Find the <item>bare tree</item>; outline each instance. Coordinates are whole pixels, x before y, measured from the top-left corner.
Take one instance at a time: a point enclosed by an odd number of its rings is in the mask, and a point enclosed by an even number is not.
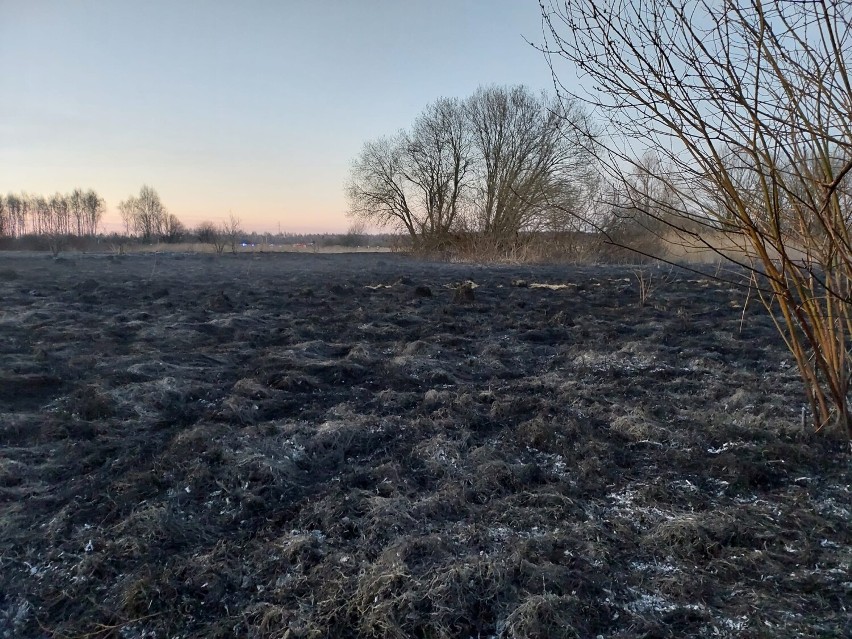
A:
[[[65,197],[68,204],[69,213],[74,234],[80,237],[85,236],[85,218],[84,193],[81,189],[77,188]]]
[[[180,220],[173,214],[167,213],[164,218],[162,233],[162,237],[165,242],[172,243],[181,242],[186,233],[186,228]]]
[[[71,225],[69,205],[65,196],[60,193],[56,193],[51,198],[49,202],[50,212],[51,210],[48,232],[57,234],[66,235],[70,234]]]
[[[467,193],[473,160],[471,152],[472,142],[462,104],[457,100],[444,98],[428,106],[415,122],[410,133],[406,137],[406,160],[404,168],[406,178],[415,188],[423,215],[420,223],[421,235],[435,239],[439,245],[451,233],[462,214]]]
[[[606,205],[606,214],[598,218],[598,224],[616,250],[635,261],[645,261],[663,253],[672,237],[672,226],[685,223],[679,218],[680,202],[677,194],[661,176],[665,175],[665,170],[656,154],[648,152],[633,165],[620,184],[613,185],[601,199]]]
[[[25,199],[9,192],[5,199],[6,205],[6,216],[8,228],[8,235],[11,237],[18,237],[24,233],[26,221],[26,212]]]
[[[69,217],[69,205],[64,195],[57,193],[48,201],[46,201],[46,207],[40,209],[42,212],[41,225],[42,223],[42,233],[47,240],[50,249],[54,257],[58,256],[62,248],[69,233],[70,224]]]
[[[0,231],[0,235],[6,234],[11,237],[18,237],[27,233],[55,238],[72,235],[83,236],[94,236],[105,209],[105,202],[92,190],[85,192],[80,189],[76,189],[69,194],[65,195],[57,193],[48,199],[40,195],[10,194],[0,200],[4,214],[1,221],[4,225]],[[122,203],[120,210],[127,215],[127,221],[134,221],[132,200],[128,203]]]
[[[119,203],[119,209],[123,217],[128,234],[139,236],[145,241],[151,241],[162,236],[168,213],[155,189],[144,184],[140,190],[138,197],[131,196],[126,200]]]
[[[753,0],[688,3],[671,0],[554,0],[540,3],[545,24],[545,50],[558,79],[558,65],[565,60],[594,87],[584,98],[608,120],[603,160],[613,178],[623,184],[644,150],[653,150],[661,159],[656,177],[676,196],[669,224],[679,236],[714,249],[703,228],[724,230],[741,248],[733,258],[753,271],[761,298],[796,361],[807,390],[817,430],[834,421],[852,437],[849,395],[852,373],[852,246],[849,226],[852,161],[852,78],[849,71],[852,14],[848,0]],[[571,95],[564,84],[558,84],[561,95]]]
[[[90,189],[82,194],[83,221],[82,228],[83,234],[91,237],[97,234],[100,223],[105,211],[105,202],[94,190]]]
[[[594,164],[580,134],[589,132],[589,120],[579,104],[570,100],[559,101],[544,94],[537,96],[521,85],[510,88],[497,87],[481,88],[466,102],[466,112],[472,129],[477,158],[479,196],[477,203],[480,230],[500,242],[512,242],[521,230],[538,230],[554,206],[570,209],[572,192],[580,177]]]
[[[228,220],[222,222],[219,229],[219,233],[227,243],[233,254],[237,254],[237,247],[240,241],[243,232],[241,224],[241,220],[230,213]]]
[[[345,247],[352,248],[360,247],[364,241],[367,228],[365,223],[360,220],[355,220],[349,227],[345,235],[341,237],[340,244]]]
[[[461,217],[473,161],[471,154],[471,139],[462,104],[457,100],[444,98],[430,104],[417,119],[409,132],[401,132],[394,136],[367,143],[353,165],[348,192],[351,206],[350,212],[354,217],[382,226],[391,226],[408,233],[417,246],[433,247],[444,243]]]
[[[135,206],[135,198],[131,196],[126,200],[119,202],[118,207],[124,226],[126,236],[130,237],[136,235]]]
[[[52,226],[52,220],[51,222],[52,213],[49,201],[42,196],[38,195],[25,196],[28,204],[27,209],[29,213],[30,220],[30,231],[36,235],[43,235],[49,232]]]
[[[400,133],[395,136],[382,138],[366,143],[359,155],[353,163],[347,193],[350,203],[350,216],[370,221],[378,225],[406,232],[415,242],[419,239],[424,223],[422,212],[418,210],[415,202],[411,201],[410,186],[406,178],[405,165],[405,150],[406,146],[404,134]]]

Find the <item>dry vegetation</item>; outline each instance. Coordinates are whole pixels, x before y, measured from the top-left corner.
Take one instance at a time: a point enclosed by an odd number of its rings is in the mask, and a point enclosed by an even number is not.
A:
[[[586,139],[614,187],[612,202],[622,219],[659,235],[669,232],[700,245],[706,230],[724,231],[746,255],[740,263],[755,272],[755,295],[773,319],[805,383],[815,429],[840,428],[852,439],[852,408],[848,405],[852,376],[852,243],[849,232],[852,207],[852,133],[849,116],[852,88],[848,62],[852,56],[852,18],[847,0],[803,1],[763,0],[717,3],[685,3],[673,0],[553,0],[541,3],[546,54],[561,94],[571,105],[576,98],[600,117],[603,134]],[[581,98],[558,80],[563,64],[583,78],[588,90]],[[629,233],[620,242],[648,254],[655,254]]]
[[[847,636],[850,632],[850,471],[845,440],[813,434],[801,424],[802,384],[769,319],[743,304],[744,291],[677,271],[642,301],[635,269],[618,267],[476,266],[419,262],[398,255],[91,256],[57,261],[44,257],[0,256],[0,376],[0,637],[313,637],[766,637]]]

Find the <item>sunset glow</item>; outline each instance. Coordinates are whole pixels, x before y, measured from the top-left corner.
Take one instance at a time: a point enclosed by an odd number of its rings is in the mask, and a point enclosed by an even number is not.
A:
[[[417,2],[322,3],[128,2],[0,1],[0,77],[4,77],[4,95],[15,97],[0,102],[0,192],[54,194],[79,187],[95,189],[108,203],[102,230],[120,230],[117,204],[147,183],[157,190],[167,208],[190,228],[203,220],[219,221],[235,213],[248,231],[343,232],[349,226],[344,188],[350,163],[365,141],[407,127],[426,105],[440,96],[466,96],[482,84],[526,84],[535,90],[550,88],[551,80],[544,58],[523,39],[540,40],[539,10],[536,2]]]

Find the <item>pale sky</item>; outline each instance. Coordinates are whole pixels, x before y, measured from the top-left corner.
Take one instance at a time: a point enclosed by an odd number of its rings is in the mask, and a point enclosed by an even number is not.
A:
[[[221,221],[232,211],[249,231],[344,232],[348,226],[344,188],[350,164],[365,141],[408,127],[427,104],[440,97],[467,97],[481,84],[525,84],[534,90],[552,89],[551,73],[542,55],[523,40],[542,41],[537,0],[331,0],[227,1],[211,0],[0,0],[0,192],[65,193],[76,187],[96,189],[107,202],[106,231],[118,230],[117,204],[145,184],[155,187],[167,208],[191,228],[203,220]]]

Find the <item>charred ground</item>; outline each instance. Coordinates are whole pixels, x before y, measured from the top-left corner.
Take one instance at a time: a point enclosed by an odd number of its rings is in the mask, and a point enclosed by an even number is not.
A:
[[[656,286],[643,304],[633,270],[613,267],[483,267],[418,262],[394,255],[270,255],[227,257],[152,255],[0,258],[0,637],[500,637],[756,637],[847,636],[851,633],[850,468],[843,441],[801,430],[802,384],[770,322],[755,308],[742,309],[745,292],[693,274],[655,272]]]

